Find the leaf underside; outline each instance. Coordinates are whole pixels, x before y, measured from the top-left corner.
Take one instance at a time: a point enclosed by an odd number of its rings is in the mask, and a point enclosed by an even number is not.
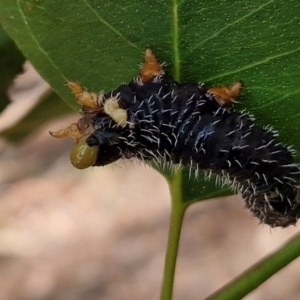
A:
[[[19,47],[58,94],[73,108],[77,108],[73,97],[63,84],[65,80],[76,80],[90,90],[96,91],[113,89],[121,83],[129,81],[138,74],[138,65],[142,62],[144,49],[150,46],[161,61],[167,62],[166,72],[181,82],[187,81],[204,82],[209,86],[231,83],[242,79],[244,86],[237,109],[246,109],[254,114],[259,125],[271,125],[280,132],[280,141],[294,145],[296,149],[300,149],[298,130],[300,126],[300,78],[299,74],[300,32],[299,16],[300,8],[297,0],[285,1],[239,1],[223,0],[201,1],[104,1],[97,0],[67,1],[0,0],[0,21]],[[171,183],[175,176],[180,176],[182,196],[185,203],[214,196],[227,195],[229,190],[216,190],[214,182],[205,182],[202,177],[197,181],[190,180],[188,171],[167,176]],[[169,173],[161,170],[163,174]]]

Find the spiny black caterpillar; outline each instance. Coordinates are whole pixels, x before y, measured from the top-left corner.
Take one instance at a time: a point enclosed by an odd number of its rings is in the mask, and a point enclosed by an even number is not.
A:
[[[51,134],[56,137],[63,137],[69,135],[75,139],[77,143],[71,153],[71,161],[74,166],[81,169],[91,166],[104,166],[122,158],[128,159],[134,157],[144,161],[150,160],[165,161],[193,168],[197,176],[199,170],[206,170],[221,176],[241,194],[248,209],[263,222],[273,227],[279,226],[286,227],[296,222],[300,215],[299,211],[300,171],[293,158],[293,151],[275,140],[276,132],[268,128],[263,129],[254,124],[252,116],[242,112],[235,112],[225,107],[231,105],[239,91],[241,84],[237,82],[228,87],[217,87],[207,90],[197,83],[180,84],[170,77],[166,76],[151,50],[147,49],[140,76],[126,85],[122,85],[107,94],[84,91],[78,83],[67,82],[80,104],[85,117],[67,128]]]

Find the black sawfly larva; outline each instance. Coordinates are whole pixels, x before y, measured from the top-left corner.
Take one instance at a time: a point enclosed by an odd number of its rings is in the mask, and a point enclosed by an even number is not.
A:
[[[77,143],[71,153],[71,161],[74,166],[81,169],[91,166],[104,166],[122,158],[137,158],[144,161],[153,160],[158,162],[165,161],[192,168],[197,176],[199,170],[205,170],[221,176],[241,194],[248,209],[262,222],[274,227],[279,226],[286,227],[296,223],[299,215],[300,170],[293,157],[293,150],[284,146],[274,138],[278,135],[272,129],[258,127],[249,114],[228,109],[239,93],[241,82],[225,87],[215,87],[207,90],[197,83],[178,83],[163,72],[162,66],[156,59],[151,50],[147,48],[144,65],[138,78],[106,94],[102,92],[98,94],[86,91],[77,83],[70,81],[66,83],[73,92],[81,105],[84,117],[67,128],[50,134],[56,137],[72,136]]]

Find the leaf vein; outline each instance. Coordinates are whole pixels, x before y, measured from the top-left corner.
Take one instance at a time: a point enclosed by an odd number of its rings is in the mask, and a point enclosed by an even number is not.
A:
[[[295,53],[299,51],[300,51],[300,47],[297,48],[286,52],[285,52],[275,55],[268,57],[264,59],[251,64],[245,66],[235,70],[223,73],[221,73],[216,76],[208,78],[204,81],[209,81],[224,77],[228,75],[229,75],[241,72],[242,71],[246,71],[244,70],[250,69],[259,65],[267,63],[271,61],[272,60],[285,56]]]
[[[96,16],[98,20],[106,26],[118,36],[122,38],[125,41],[131,46],[135,48],[138,48],[137,45],[136,45],[128,40],[125,36],[110,24],[100,16],[98,12],[85,0],[82,1],[86,4],[86,5]]]
[[[204,39],[199,43],[189,50],[191,52],[198,48],[204,44],[208,41],[218,36],[224,31],[234,25],[244,20],[245,19],[273,2],[275,1],[273,0],[271,0],[253,10],[236,20],[231,23],[228,24],[221,29],[210,36],[208,38]]]
[[[260,110],[267,107],[272,106],[270,107],[274,106],[274,104],[280,103],[280,102],[285,100],[286,99],[287,99],[292,96],[294,96],[300,93],[300,89],[296,90],[287,94],[286,94],[279,98],[277,98],[262,105],[256,107],[252,109],[253,111],[258,110]]]
[[[30,33],[32,40],[36,43],[37,47],[50,63],[58,72],[62,77],[64,79],[61,81],[66,81],[67,79],[63,74],[61,71],[61,70],[54,62],[50,57],[47,52],[46,52],[38,41],[35,37],[30,26],[28,22],[25,14],[21,6],[21,0],[17,0],[18,9],[20,13],[21,18],[23,19],[24,23],[28,29],[28,30]]]
[[[180,81],[180,64],[179,49],[178,44],[179,40],[179,36],[178,17],[178,4],[176,0],[173,0],[173,7],[172,11],[173,15],[173,41],[174,61],[174,72],[173,76],[175,80]]]

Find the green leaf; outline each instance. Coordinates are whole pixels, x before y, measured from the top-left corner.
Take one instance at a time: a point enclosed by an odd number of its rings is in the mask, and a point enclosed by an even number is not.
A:
[[[22,71],[22,67],[25,60],[24,56],[20,52],[17,48],[15,44],[3,29],[0,25],[0,112],[10,103],[7,93],[8,89],[16,75]]]
[[[43,96],[42,98],[33,109],[16,124],[10,128],[0,133],[1,136],[7,139],[12,142],[19,142],[25,138],[46,122],[50,120],[71,112],[71,108],[63,102],[59,96],[52,91]]]
[[[298,137],[300,104],[299,65],[300,40],[299,35],[300,30],[299,19],[300,8],[297,0],[283,1],[239,1],[223,0],[201,1],[112,1],[88,0],[68,2],[55,0],[45,1],[0,0],[0,20],[7,31],[41,74],[61,97],[72,107],[76,107],[74,98],[63,84],[64,80],[77,80],[90,90],[109,90],[137,75],[138,65],[143,59],[143,52],[146,47],[151,47],[160,60],[168,63],[166,71],[180,81],[195,81],[206,82],[208,86],[220,84],[229,84],[237,80],[243,80],[244,87],[238,109],[245,108],[254,113],[260,125],[271,125],[282,133],[279,139],[300,149],[300,141]],[[215,189],[214,181],[209,183],[200,178],[199,181],[189,180],[188,170],[166,178],[180,183],[181,202],[190,203],[198,199],[228,194],[228,190]]]

